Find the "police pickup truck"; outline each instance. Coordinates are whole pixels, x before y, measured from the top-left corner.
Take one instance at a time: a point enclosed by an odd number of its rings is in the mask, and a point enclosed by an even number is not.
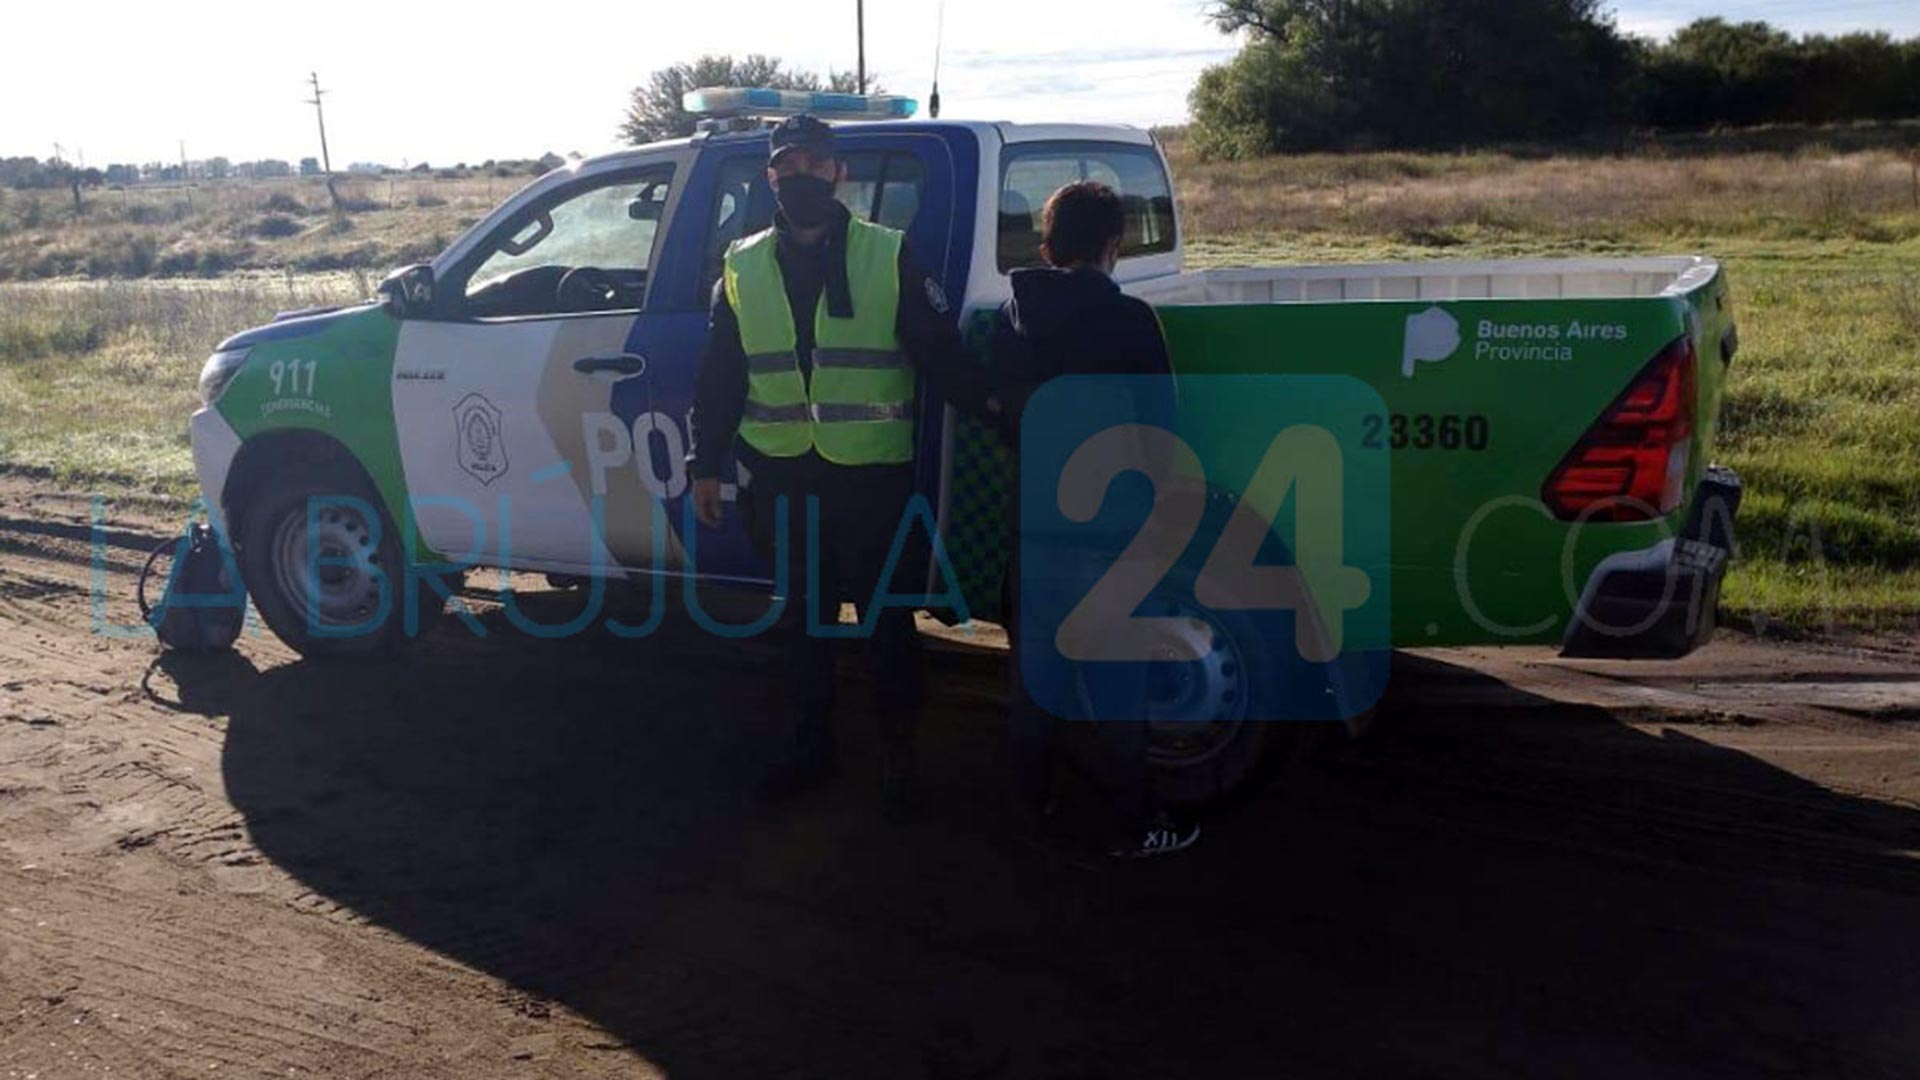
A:
[[[1340,504],[1367,517],[1344,532],[1371,580],[1347,615],[1376,659],[1395,646],[1554,642],[1570,653],[1662,658],[1686,653],[1708,637],[1740,488],[1732,474],[1708,466],[1725,374],[1737,348],[1726,275],[1700,256],[1184,269],[1184,235],[1165,156],[1151,133],[1122,126],[874,119],[911,110],[902,100],[732,91],[705,100],[756,117],[803,109],[837,121],[848,177],[838,196],[856,214],[902,231],[975,339],[1009,292],[1009,270],[1039,263],[1039,208],[1061,183],[1092,177],[1120,193],[1129,218],[1115,278],[1157,307],[1180,379],[1251,376],[1300,378],[1288,408],[1313,410],[1319,386],[1343,386],[1338,445],[1379,464]],[[655,574],[767,589],[770,567],[747,543],[737,512],[709,531],[689,514],[688,419],[712,290],[729,244],[770,224],[766,124],[739,115],[698,134],[573,163],[529,183],[428,263],[399,270],[362,306],[290,314],[225,340],[205,365],[190,436],[208,510],[232,540],[246,588],[270,628],[303,654],[350,654],[393,649],[442,612],[446,569],[485,564],[589,580]],[[1164,774],[1216,789],[1239,782],[1266,725],[1247,724],[1258,657],[1274,651],[1169,578],[1167,602],[1203,629],[1145,701]],[[956,581],[967,616],[995,619],[1005,598],[1007,451],[987,426],[924,401],[916,425],[918,486],[943,543],[927,569],[933,593]],[[1260,677],[1327,682],[1343,716],[1363,710],[1385,675],[1375,663],[1294,665]],[[1276,511],[1271,557],[1284,561],[1294,522]],[[1230,503],[1238,480],[1208,474]],[[1303,488],[1293,507],[1302,522],[1314,513]]]

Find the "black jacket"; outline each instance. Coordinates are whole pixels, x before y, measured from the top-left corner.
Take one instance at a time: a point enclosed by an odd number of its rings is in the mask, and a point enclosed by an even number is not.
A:
[[[899,261],[900,290],[895,319],[896,334],[908,359],[931,390],[956,407],[977,413],[986,407],[986,374],[964,348],[945,295],[902,243]],[[747,395],[748,369],[736,315],[727,298],[723,279],[715,283],[710,310],[709,334],[697,379],[690,428],[689,474],[696,479],[721,476],[730,462]],[[776,214],[776,252],[794,319],[797,347],[803,374],[810,378],[810,357],[814,342],[814,313],[825,288],[829,314],[844,317],[852,312],[843,251],[849,212],[836,203],[836,216],[825,243],[806,247],[791,241],[784,218]]]
[[[1088,269],[1031,268],[1012,271],[1013,298],[1002,306],[992,340],[994,383],[1009,437],[1017,437],[1019,419],[1027,399],[1044,382],[1058,375],[1171,375],[1171,364],[1158,319],[1148,304],[1126,294],[1104,273]]]

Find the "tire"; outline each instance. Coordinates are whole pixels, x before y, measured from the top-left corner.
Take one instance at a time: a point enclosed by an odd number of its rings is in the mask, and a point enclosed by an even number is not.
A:
[[[1147,753],[1156,797],[1161,803],[1193,807],[1225,804],[1248,796],[1277,779],[1293,776],[1306,767],[1314,750],[1336,734],[1337,725],[1315,722],[1270,721],[1249,716],[1252,703],[1273,698],[1274,682],[1289,667],[1263,661],[1254,652],[1263,646],[1250,621],[1230,614],[1198,612],[1185,603],[1149,603],[1157,614],[1191,616],[1195,635],[1210,638],[1203,658],[1151,676],[1143,704],[1149,729]],[[1074,755],[1091,775],[1100,776],[1099,745],[1088,724],[1073,724],[1084,730],[1069,740]]]
[[[1184,642],[1168,641],[1169,653],[1202,654],[1202,659],[1173,665],[1149,678],[1142,709],[1150,726],[1148,752],[1156,797],[1163,803],[1191,806],[1225,804],[1248,796],[1272,782],[1299,777],[1318,749],[1362,729],[1370,710],[1343,723],[1331,718],[1335,710],[1321,706],[1328,719],[1277,720],[1254,715],[1257,704],[1326,696],[1339,703],[1368,698],[1363,660],[1344,658],[1331,664],[1311,664],[1300,659],[1293,639],[1269,640],[1254,620],[1241,613],[1203,610],[1188,598],[1194,596],[1192,571],[1176,568],[1141,609],[1142,614],[1185,617],[1191,628]],[[1098,776],[1097,741],[1083,736],[1068,740],[1075,757]],[[1082,707],[1092,711],[1083,693]]]
[[[240,511],[238,559],[247,590],[264,621],[283,642],[305,657],[375,657],[393,655],[409,645],[401,592],[407,573],[400,532],[364,473],[351,461],[298,461],[278,471]],[[423,579],[415,579],[416,631],[413,637],[426,633],[444,611],[444,602]],[[360,565],[307,566],[310,542],[323,560],[352,558],[354,550],[366,553]],[[381,575],[384,579],[385,611],[381,612]]]

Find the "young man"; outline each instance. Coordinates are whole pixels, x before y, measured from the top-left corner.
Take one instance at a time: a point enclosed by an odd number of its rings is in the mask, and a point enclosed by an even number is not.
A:
[[[912,494],[917,374],[959,407],[978,409],[984,403],[965,389],[983,389],[938,285],[913,261],[900,232],[855,218],[835,197],[835,185],[846,177],[829,127],[815,118],[797,115],[772,130],[767,175],[778,205],[773,227],[733,243],[712,297],[709,338],[695,388],[690,464],[696,515],[710,529],[722,522],[721,478],[739,443],[752,478],[747,494],[750,532],[761,551],[774,556],[777,517],[786,515],[785,603],[773,632],[782,638],[793,717],[790,740],[764,787],[768,797],[790,796],[826,777],[833,768],[834,638],[809,632],[807,501],[818,499],[817,596],[810,598],[821,625],[833,625],[843,600],[859,604],[863,620]],[[867,665],[885,730],[885,798],[890,812],[905,811],[912,795],[914,730],[922,696],[921,663],[911,609],[890,606],[880,614],[865,648]],[[915,559],[901,559],[890,593],[918,593]]]
[[[1146,303],[1122,293],[1112,278],[1124,233],[1124,211],[1118,195],[1102,183],[1084,181],[1060,187],[1044,204],[1041,254],[1050,266],[1012,271],[1013,298],[1003,308],[992,340],[997,392],[1018,453],[1019,421],[1028,398],[1045,381],[1059,375],[1140,375],[1171,379],[1171,367],[1158,319]],[[1147,724],[1137,717],[1101,715],[1094,720],[1104,752],[1112,834],[1109,852],[1117,857],[1143,857],[1183,850],[1198,838],[1199,826],[1175,822],[1153,799],[1147,757]],[[1012,599],[1010,745],[1016,798],[1036,825],[1050,812],[1054,742],[1058,721],[1028,694],[1020,659],[1020,538],[1017,496],[1011,516],[1015,530]],[[1099,712],[1121,712],[1144,693],[1109,686]]]

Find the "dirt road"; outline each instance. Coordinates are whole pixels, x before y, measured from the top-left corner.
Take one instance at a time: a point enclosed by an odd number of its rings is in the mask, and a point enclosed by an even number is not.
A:
[[[0,480],[0,1077],[929,1077],[1063,1077],[1913,1075],[1920,1067],[1920,665],[1911,648],[1839,650],[1726,638],[1687,662],[1658,666],[1560,662],[1537,650],[1407,655],[1373,735],[1325,754],[1309,774],[1215,820],[1191,857],[1129,867],[1040,853],[1008,840],[997,707],[1004,691],[992,655],[956,647],[938,652],[926,748],[927,820],[893,828],[878,820],[876,755],[857,692],[843,724],[843,778],[810,802],[769,810],[749,795],[771,735],[762,699],[768,655],[753,643],[719,647],[675,619],[647,642],[530,640],[490,609],[484,639],[449,625],[402,667],[305,664],[263,635],[223,660],[191,661],[93,632],[86,502],[39,484]],[[115,508],[106,546],[107,621],[127,625],[136,552],[166,523]],[[1069,831],[1092,820],[1092,798],[1075,786],[1064,810]]]

